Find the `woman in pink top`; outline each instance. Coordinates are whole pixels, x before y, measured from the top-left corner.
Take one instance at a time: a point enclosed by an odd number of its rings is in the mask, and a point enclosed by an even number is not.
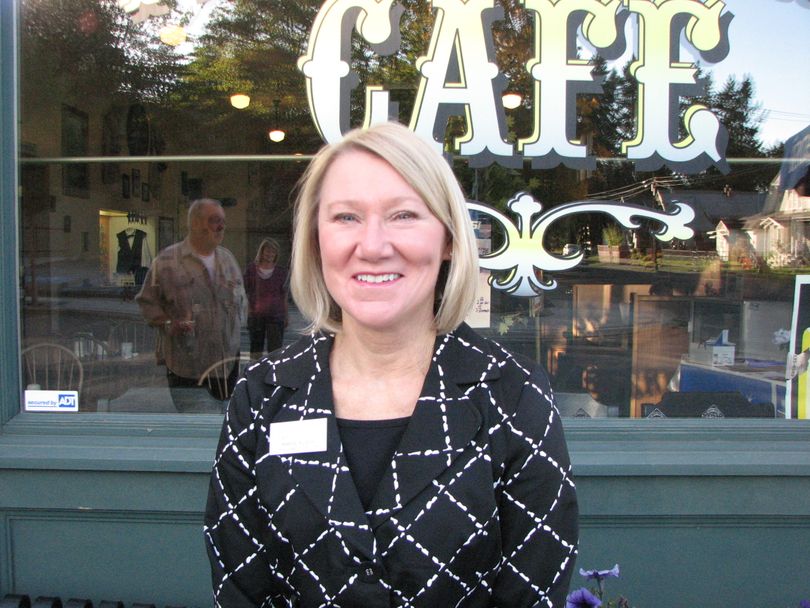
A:
[[[261,242],[255,260],[248,264],[244,277],[245,288],[248,298],[248,324],[251,358],[258,359],[263,355],[266,343],[266,352],[271,352],[281,347],[283,340],[283,335],[287,320],[287,296],[288,274],[286,269],[277,265],[280,246],[274,239],[266,238]]]

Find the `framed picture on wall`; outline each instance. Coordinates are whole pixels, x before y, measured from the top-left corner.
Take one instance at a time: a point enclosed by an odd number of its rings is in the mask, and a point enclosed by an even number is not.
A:
[[[126,199],[130,198],[130,190],[131,192],[130,183],[130,179],[129,174],[121,174],[122,197]]]
[[[144,202],[150,202],[150,187],[148,183],[141,183],[141,200]]]
[[[132,169],[132,180],[131,182],[133,195],[137,196],[141,188],[141,184],[140,169]]]
[[[88,126],[88,114],[68,105],[62,105],[61,146],[62,157],[82,157],[87,156],[89,143]],[[85,163],[67,163],[62,166],[63,186],[63,194],[76,197],[89,198],[89,165]]]

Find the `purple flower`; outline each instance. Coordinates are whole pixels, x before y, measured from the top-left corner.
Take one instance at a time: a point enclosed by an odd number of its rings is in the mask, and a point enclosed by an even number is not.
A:
[[[581,588],[574,591],[567,596],[565,608],[599,608],[602,604],[602,602],[585,588]]]
[[[592,580],[601,581],[609,577],[613,577],[618,578],[620,571],[619,566],[617,563],[611,570],[588,570],[580,569],[580,575],[584,577],[588,580]]]
[[[806,600],[806,599],[800,601],[799,608],[810,608],[810,600]]]
[[[619,566],[617,563],[611,570],[588,570],[580,569],[580,574],[588,580],[595,580],[597,584],[597,592],[599,599],[602,599],[604,595],[604,580],[609,577],[619,578]]]

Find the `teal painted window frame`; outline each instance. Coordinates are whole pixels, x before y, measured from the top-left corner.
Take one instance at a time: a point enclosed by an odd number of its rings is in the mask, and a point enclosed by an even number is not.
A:
[[[18,288],[18,193],[17,34],[18,4],[13,0],[0,0],[0,197],[0,285],[0,355],[5,364],[0,366],[0,451],[0,469],[28,469],[204,472],[209,470],[221,422],[220,415],[75,414],[33,414],[20,411],[19,303]],[[577,476],[713,475],[752,476],[810,476],[810,420],[633,420],[565,419],[565,426]]]
[[[0,283],[3,287],[0,297],[0,351],[6,364],[0,367],[0,383],[6,387],[19,387],[19,366],[11,363],[19,360],[19,355],[13,354],[19,350],[19,342],[16,277],[18,261],[16,230],[18,220],[17,215],[16,194],[17,190],[16,149],[18,143],[16,89],[16,6],[12,0],[0,0],[0,109],[0,207],[0,253],[3,261],[0,265]],[[4,424],[20,406],[10,407],[10,396],[4,395],[0,401],[0,425]]]

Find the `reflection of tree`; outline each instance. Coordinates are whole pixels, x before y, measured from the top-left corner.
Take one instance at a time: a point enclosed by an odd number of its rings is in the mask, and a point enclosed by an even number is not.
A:
[[[637,102],[637,84],[629,73],[629,62],[620,71],[615,68],[609,70],[604,59],[596,58],[595,72],[604,77],[603,93],[592,97],[585,103],[579,102],[580,124],[583,134],[592,136],[594,155],[601,157],[616,157],[623,141],[632,139],[637,128],[635,121],[635,109]],[[731,76],[719,89],[715,87],[710,73],[698,67],[697,78],[703,82],[706,91],[699,96],[681,99],[680,137],[684,137],[682,117],[688,107],[696,102],[708,106],[718,117],[728,131],[727,159],[765,157],[759,134],[762,112],[754,97],[755,86],[751,77],[747,76],[739,81]],[[719,189],[728,184],[739,190],[756,190],[765,188],[774,171],[766,166],[733,164],[729,175],[723,175],[716,169],[712,168],[689,178],[683,185],[703,188],[715,186]],[[630,162],[599,162],[597,170],[590,177],[590,192],[597,192],[620,188],[656,176],[663,177],[673,175],[669,169],[662,169],[653,173],[635,173]]]
[[[429,2],[422,0],[399,0],[403,10],[399,23],[400,39],[400,47],[390,55],[384,56],[375,55],[367,44],[355,40],[353,47],[352,68],[359,77],[359,85],[354,92],[352,102],[352,124],[361,124],[364,111],[364,91],[366,85],[384,85],[391,93],[391,100],[398,104],[399,112],[398,117],[401,122],[408,124],[414,106],[420,75],[416,68],[416,60],[426,53],[430,43],[434,19],[434,13]]]
[[[235,0],[219,5],[187,57],[179,58],[175,50],[159,42],[156,33],[162,23],[178,18],[178,11],[137,24],[118,7],[116,0],[44,0],[22,4],[22,84],[26,99],[49,97],[108,100],[111,92],[128,103],[142,102],[173,151],[200,150],[216,153],[312,152],[320,143],[308,112],[304,78],[297,68],[297,60],[305,53],[311,29],[323,0]],[[633,164],[621,159],[621,142],[634,137],[637,87],[626,67],[611,69],[604,58],[593,59],[594,75],[602,80],[602,93],[577,96],[577,136],[589,143],[592,155],[605,159],[588,177],[588,192],[607,191],[652,176],[634,172]],[[409,120],[420,76],[414,63],[428,51],[436,11],[427,0],[401,0],[400,48],[390,56],[379,56],[355,34],[352,41],[352,69],[360,79],[351,99],[351,124],[360,124],[365,108],[364,88],[369,84],[383,84],[400,107],[400,121]],[[507,113],[507,137],[513,142],[532,133],[531,95],[534,84],[525,66],[533,51],[535,19],[519,0],[502,0],[503,19],[492,22],[492,45],[505,89],[522,93],[524,106]],[[573,200],[585,195],[576,172],[561,168],[544,171],[495,167],[461,175],[481,200],[504,201],[514,194],[516,183],[547,204]],[[729,131],[728,156],[755,157],[765,155],[758,137],[760,117],[750,76],[740,80],[731,79],[716,91],[709,79],[705,102],[717,112]],[[769,177],[764,169],[736,166],[729,177],[710,169],[703,174],[739,189],[761,187]],[[282,145],[269,145],[265,134],[277,121],[289,134]],[[229,96],[237,91],[251,96],[251,104],[243,111],[230,107]],[[462,120],[452,120],[450,132],[457,135],[467,129]],[[280,101],[277,116],[274,101]]]
[[[504,19],[493,23],[492,32],[497,64],[505,80],[505,91],[517,92],[526,100],[530,100],[533,90],[533,80],[526,68],[527,63],[534,53],[534,19],[521,3],[514,0],[503,1]],[[526,137],[533,132],[532,114],[529,110],[529,104],[525,104],[513,112],[510,112],[507,121],[511,136]]]
[[[115,98],[154,103],[164,100],[176,79],[176,59],[171,49],[159,43],[142,25],[134,24],[113,0],[43,0],[21,4],[21,81],[26,99],[49,98],[107,102],[111,94]]]
[[[633,202],[639,203],[644,198],[653,203],[650,193],[655,184],[700,189],[721,189],[727,184],[739,191],[760,191],[765,189],[774,172],[773,166],[749,163],[732,163],[730,173],[725,175],[715,168],[710,168],[698,174],[689,176],[677,175],[665,167],[653,172],[636,172],[632,163],[619,159],[621,142],[632,139],[636,133],[635,112],[637,101],[637,84],[629,72],[630,61],[620,69],[609,67],[606,61],[598,57],[594,61],[596,74],[604,78],[601,95],[580,97],[578,104],[580,136],[591,140],[593,154],[604,160],[597,163],[597,170],[589,175],[589,192],[599,198],[637,198]],[[750,75],[740,80],[729,78],[719,89],[714,85],[711,74],[698,66],[696,78],[703,83],[705,91],[698,96],[682,98],[680,102],[680,138],[685,136],[682,117],[688,107],[697,103],[706,105],[718,116],[728,132],[727,159],[766,157],[759,135],[762,112],[754,97],[755,87]],[[600,218],[592,218],[590,230],[596,234],[601,233]],[[778,148],[767,154],[778,155]],[[632,188],[647,184],[644,188]]]
[[[159,42],[145,24],[135,24],[113,0],[39,0],[20,3],[20,107],[24,155],[60,156],[117,155],[123,150],[122,138],[128,110],[132,108],[156,107],[164,103],[177,78],[177,60],[172,50]],[[26,291],[35,301],[38,286],[53,284],[59,275],[59,282],[95,276],[99,264],[80,247],[78,238],[55,238],[54,219],[57,200],[53,193],[55,179],[60,172],[69,187],[62,192],[70,196],[88,192],[95,187],[87,165],[46,166],[22,164],[20,172],[22,186],[21,223],[21,253]],[[74,215],[73,226],[85,226],[93,207],[82,204],[62,207]],[[102,169],[103,183],[120,182],[117,167],[105,165]],[[146,139],[145,150],[155,151],[147,123],[145,130],[134,130]],[[64,119],[71,116],[84,117],[73,134]]]
[[[303,77],[296,67],[296,61],[305,51],[308,34],[321,3],[315,0],[239,0],[222,6],[211,15],[205,33],[199,37],[172,101],[171,114],[167,119],[166,128],[178,131],[189,121],[204,126],[206,148],[209,152],[252,153],[270,152],[265,134],[278,121],[291,138],[281,146],[275,146],[272,151],[285,153],[287,146],[300,144],[302,138],[312,145],[314,133],[309,117]],[[233,93],[243,93],[252,97],[248,108],[238,111],[230,106],[229,99]],[[200,131],[188,133],[175,132],[175,138],[184,139],[200,137]],[[279,100],[277,116],[274,100]]]
[[[763,116],[761,105],[755,100],[755,86],[751,77],[746,75],[741,81],[732,76],[728,78],[719,90],[711,90],[709,96],[709,105],[714,110],[729,133],[729,141],[726,153],[727,158],[760,158],[765,156],[762,143],[759,138],[759,131]],[[761,191],[766,190],[775,170],[767,165],[745,164],[736,164],[725,181],[738,191]]]

